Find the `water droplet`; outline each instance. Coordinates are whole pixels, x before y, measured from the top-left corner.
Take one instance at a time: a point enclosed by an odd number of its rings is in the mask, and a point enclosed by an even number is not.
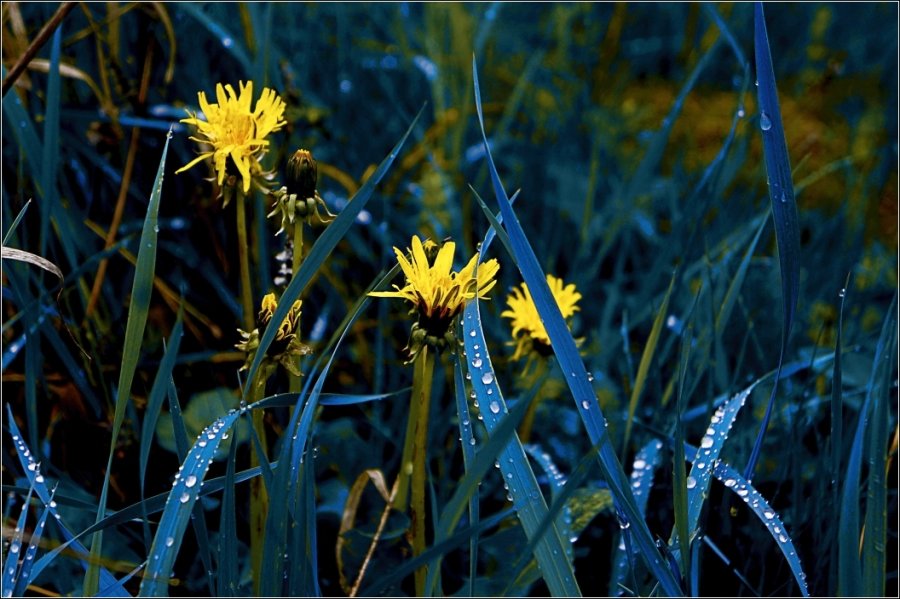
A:
[[[779,539],[780,542],[784,543],[788,541],[787,537],[784,535],[779,535],[778,539]]]
[[[154,228],[154,232],[158,233],[160,229],[158,225],[154,225],[153,230]]]
[[[166,547],[172,547],[174,543],[174,538],[170,536],[168,538],[167,536],[165,543]]]
[[[51,500],[49,504],[49,505],[51,508],[55,508],[57,507],[57,503],[55,500]]]
[[[43,475],[39,474],[35,477],[35,482],[38,483],[43,483],[44,481],[45,480]]]
[[[20,549],[20,545],[17,543],[15,543],[10,546],[9,552],[13,554],[17,554],[18,553]]]
[[[844,298],[846,293],[846,289],[842,288],[839,293],[839,297]]]
[[[27,469],[32,472],[34,472],[36,469],[36,464],[32,462],[28,464]]]
[[[481,380],[483,384],[490,384],[494,381],[494,377],[492,373],[488,372],[482,375]]]
[[[765,112],[761,112],[760,117],[760,126],[761,130],[766,131],[770,130],[772,126],[771,121],[769,117]]]
[[[476,439],[473,437],[469,439],[469,443],[471,446],[475,446],[476,444]]]
[[[746,497],[749,493],[749,492],[746,488],[742,488],[737,490],[737,494],[742,497]]]
[[[692,489],[696,487],[697,483],[696,479],[692,476],[688,476],[686,483],[686,487],[689,489]]]
[[[467,372],[465,377],[467,380],[471,380],[471,373]]]
[[[472,337],[476,337],[476,332],[474,329],[470,331],[469,336]]]
[[[496,401],[492,401],[489,406],[490,410],[493,414],[498,414],[500,411],[500,406],[498,402]]]
[[[196,483],[198,478],[194,475],[189,475],[185,480],[185,486],[189,488],[193,487]]]
[[[764,516],[768,519],[773,519],[775,515],[774,512],[768,510],[764,512]]]
[[[190,497],[189,493],[185,492],[180,496],[180,497],[179,501],[183,504],[188,502],[190,498]]]
[[[227,36],[222,38],[221,42],[223,46],[223,47],[228,48],[232,47],[234,43],[234,41],[231,37],[227,37]]]
[[[706,449],[711,448],[713,444],[713,440],[712,438],[708,436],[704,436],[701,441],[701,448]]]
[[[637,459],[634,463],[634,470],[636,471],[644,469],[647,465],[646,461],[642,459]]]
[[[481,358],[477,358],[472,361],[472,366],[475,368],[479,368],[481,367],[483,363]]]
[[[474,390],[470,392],[470,398],[474,400],[477,396],[475,391]]]
[[[737,113],[738,118],[744,118],[745,114],[745,112],[743,108],[740,108]]]
[[[589,410],[590,408],[590,404],[587,400],[583,400],[581,403],[582,408],[586,410]]]

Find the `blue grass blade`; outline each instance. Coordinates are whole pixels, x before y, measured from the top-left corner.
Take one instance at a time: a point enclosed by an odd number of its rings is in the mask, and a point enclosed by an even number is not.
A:
[[[511,516],[513,512],[510,508],[493,515],[481,519],[477,526],[465,527],[443,541],[436,542],[417,557],[405,560],[402,564],[360,591],[359,596],[368,597],[385,595],[390,596],[397,595],[397,585],[422,565],[430,563],[434,560],[465,543],[474,535],[493,528]],[[481,463],[481,453],[475,465],[479,471],[483,469],[482,476],[490,467],[491,460],[485,460]],[[506,419],[510,419],[517,410],[515,406]],[[510,428],[505,434],[509,434],[514,427]],[[525,412],[521,412],[517,416],[522,417]],[[490,445],[491,441],[487,442],[485,449]],[[465,498],[462,502],[464,510]],[[496,456],[495,450],[492,456]]]
[[[57,175],[59,156],[60,73],[59,69],[62,27],[57,27],[52,38],[44,126],[41,184],[43,191],[43,196],[41,204],[41,214],[40,255],[46,255],[51,216],[58,202]]]
[[[13,442],[21,465],[31,486],[45,506],[49,507],[52,514],[67,540],[62,546],[39,560],[32,569],[32,577],[36,578],[44,568],[61,552],[63,548],[71,546],[76,554],[87,557],[88,551],[77,539],[80,535],[74,535],[62,524],[60,515],[52,501],[51,494],[42,475],[38,464],[34,461],[33,456],[25,444],[11,411],[9,404],[7,404],[7,421]],[[105,586],[113,584],[117,580],[104,568],[100,568],[100,582]],[[87,559],[80,559],[87,571],[88,565]]]
[[[375,171],[353,197],[337,217],[317,240],[286,288],[270,322],[282,322],[294,301],[298,299],[311,279],[352,225],[372,195],[376,186],[387,173],[422,114],[424,107],[419,112],[403,136]],[[261,335],[256,355],[247,374],[247,380],[254,380],[262,359],[275,337],[277,326],[267,326]]]
[[[17,215],[13,221],[9,228],[5,234],[2,243],[3,247],[4,246],[8,245],[11,237],[15,231],[18,225],[24,216],[33,200],[29,199],[22,208]]]
[[[167,394],[173,426],[173,435],[175,442],[175,452],[179,463],[183,463],[187,456],[191,445],[187,432],[174,384],[174,380],[170,372],[168,379]],[[207,575],[207,582],[212,595],[215,588],[215,583],[212,577],[212,564],[211,551],[205,517],[202,504],[198,503],[194,505],[191,521],[198,545],[200,557]]]
[[[386,393],[370,394],[347,394],[321,393],[319,404],[323,406],[346,406],[379,401],[405,395],[410,392],[411,387],[407,387]],[[296,393],[282,393],[266,397],[253,405],[257,408],[290,407],[297,405],[300,394]]]
[[[140,587],[140,595],[145,596],[165,596],[168,591],[168,581],[194,506],[199,496],[199,491],[217,449],[241,414],[242,410],[233,410],[218,419],[203,430],[186,457],[176,478],[175,483],[167,498],[148,558],[148,565]]]
[[[34,488],[33,481],[24,501],[7,553],[3,573],[1,579],[3,584],[2,589],[14,589],[17,583],[18,578],[17,574],[21,571],[18,565],[19,556],[23,554],[25,527],[27,520],[27,516],[30,509],[30,503]]]
[[[654,473],[661,463],[663,445],[661,441],[654,439],[645,444],[635,455],[630,480],[631,487],[641,516],[645,517],[647,505],[653,481]],[[614,551],[613,562],[613,571],[610,581],[609,594],[617,597],[620,585],[626,584],[627,576],[630,576],[629,567],[633,559],[625,552],[625,530],[619,534],[622,536]]]
[[[445,505],[435,529],[433,548],[441,546],[451,537],[468,504],[469,499],[477,492],[478,486],[494,463],[500,462],[505,481],[509,468],[502,465],[508,463],[508,449],[513,443],[515,431],[524,416],[530,401],[519,401],[508,412],[500,411],[493,422],[490,438],[476,454],[474,462],[456,488],[451,498]],[[419,558],[427,554],[431,554],[425,588],[427,594],[434,589],[443,553],[432,553],[426,550]],[[491,518],[481,518],[479,524],[484,526]],[[520,500],[514,503],[514,509],[521,510]],[[510,493],[514,489],[510,483]],[[485,417],[489,410],[482,413]],[[540,523],[536,521],[535,528]]]
[[[28,547],[24,557],[24,561],[22,567],[15,584],[15,589],[13,593],[16,596],[24,596],[27,587],[33,579],[32,573],[38,547],[51,509],[49,504],[44,506],[41,515],[32,532]],[[52,505],[55,489],[50,496]],[[27,501],[24,508],[28,507]]]
[[[514,251],[514,257],[546,327],[551,344],[593,445],[600,447],[598,454],[600,466],[617,505],[630,523],[641,554],[649,569],[662,585],[664,593],[673,596],[681,595],[682,591],[671,572],[666,568],[645,521],[640,515],[626,477],[606,431],[606,423],[571,334],[548,287],[545,276],[509,202],[493,161],[484,128],[477,72],[473,61],[474,92],[489,171],[494,189]]]
[[[682,417],[687,399],[685,389],[687,381],[690,352],[693,341],[693,328],[690,324],[699,294],[699,290],[687,319],[687,328],[683,333],[679,360],[678,383],[676,402],[676,418],[674,426],[673,473],[673,493],[674,533],[678,538],[677,546],[681,554],[681,574],[687,582],[692,583],[692,578],[687,574],[691,571],[690,556],[690,539],[688,519],[687,479],[685,469],[684,433]],[[696,587],[691,586],[687,589],[687,596],[696,595]]]
[[[322,596],[318,578],[318,555],[315,494],[315,465],[313,460],[307,460],[301,468],[300,487],[296,493],[294,514],[297,519],[303,518],[303,526],[294,527],[292,543],[292,557],[295,563],[299,559],[299,567],[294,567],[289,570],[289,590],[291,596],[303,596],[318,597]]]
[[[124,418],[126,405],[130,399],[132,383],[140,353],[154,279],[158,230],[158,215],[165,169],[165,164],[171,133],[168,133],[162,154],[144,221],[135,269],[135,275],[129,307],[117,392],[109,454],[98,507],[96,521],[100,521],[105,515],[109,483],[118,436]],[[94,595],[99,591],[98,568],[99,560],[102,554],[102,532],[92,538],[91,549],[92,561],[85,578],[83,591],[87,595]]]
[[[688,530],[691,538],[697,528],[702,508],[707,496],[713,467],[720,455],[737,415],[754,389],[764,379],[760,379],[736,394],[728,401],[717,409],[711,418],[710,423],[702,439],[699,447],[690,460],[693,464],[686,481],[688,492]]]
[[[35,454],[39,451],[40,436],[38,430],[37,396],[38,386],[43,381],[42,366],[44,360],[41,349],[41,337],[38,323],[38,319],[43,320],[38,313],[39,305],[36,301],[28,311],[25,322],[26,328],[34,328],[36,333],[28,337],[25,349],[25,400],[26,422],[28,433],[28,441]],[[28,274],[29,278],[34,275]]]
[[[273,475],[268,463],[269,462],[263,462],[260,466],[267,495],[269,494],[272,487]],[[263,448],[261,440],[252,426],[250,435],[254,448],[258,456],[265,456],[267,452]]]
[[[547,513],[537,529],[537,533],[521,551],[521,557],[512,568],[512,574],[508,577],[509,581],[501,596],[509,596],[513,591],[513,586],[517,585],[533,560],[532,556],[536,543],[553,522],[566,532],[568,556],[572,558],[572,545],[584,528],[573,530],[569,524],[564,522],[571,512],[569,505],[569,501],[582,487],[583,482],[596,463],[596,448],[592,448],[581,459],[571,476],[567,479],[558,470],[547,455],[537,451],[537,456],[529,450],[530,454],[538,461],[547,466],[546,472],[553,482],[552,487],[556,490]]]
[[[106,587],[102,587],[96,596],[99,597],[114,597],[129,596],[125,590],[124,585],[129,582],[132,578],[146,566],[146,561],[136,567],[130,572],[117,581],[112,585]]]
[[[231,442],[227,459],[219,529],[218,566],[216,575],[217,595],[221,597],[236,597],[239,580],[236,515],[235,502],[235,465],[237,442]]]
[[[175,325],[172,330],[169,343],[166,347],[164,354],[148,399],[142,426],[139,451],[139,468],[140,498],[144,500],[144,486],[151,445],[155,437],[154,433],[157,422],[168,387],[178,351],[182,334],[183,316],[183,309],[180,308]],[[149,549],[150,535],[149,526],[145,517],[144,522],[146,549]]]
[[[830,481],[832,492],[832,523],[839,523],[841,513],[840,498],[841,459],[843,451],[843,431],[842,346],[843,314],[850,277],[849,272],[844,287],[840,293],[840,304],[835,330],[835,340],[834,363],[832,369],[831,409],[831,474]],[[828,590],[831,595],[837,594],[838,564],[838,526],[831,526],[829,530],[831,543],[829,581]]]
[[[460,441],[465,469],[467,473],[473,465],[476,458],[476,447],[477,443],[468,404],[462,364],[457,355],[454,366],[454,386],[460,434]],[[475,596],[475,580],[477,576],[478,556],[478,536],[477,531],[470,540],[469,555],[470,566],[467,593],[468,598]],[[469,500],[468,513],[470,526],[477,526],[480,516],[479,494],[477,488]]]
[[[466,367],[471,376],[483,422],[489,435],[493,435],[502,415],[507,412],[507,406],[495,377],[493,367],[482,327],[478,300],[469,302],[465,309],[463,321]],[[541,522],[548,512],[547,505],[517,434],[513,435],[498,458],[500,469],[522,526],[529,540],[535,540]],[[555,596],[567,596],[580,595],[571,562],[567,556],[568,541],[554,523],[540,538],[534,553],[550,592]],[[432,567],[429,571],[429,578],[439,570]],[[441,531],[444,536],[449,535],[452,529]],[[483,241],[482,250],[487,250]]]
[[[8,136],[10,131],[28,165],[32,181],[39,186],[42,179],[40,157],[43,157],[43,145],[38,136],[33,121],[25,108],[17,91],[12,88],[2,102],[2,109],[9,122],[9,127],[6,131]],[[5,80],[8,71],[4,66],[0,66],[0,73]]]
[[[760,521],[764,525],[788,563],[795,580],[803,596],[809,596],[805,573],[799,560],[796,549],[782,520],[768,502],[736,469],[732,468],[720,460],[713,468],[713,475],[747,504]]]
[[[868,476],[865,527],[861,556],[862,564],[863,592],[865,596],[883,596],[885,591],[887,528],[887,495],[886,466],[888,449],[888,428],[891,422],[892,378],[897,361],[897,296],[896,292],[887,314],[877,348],[868,387],[868,394],[871,398],[871,416],[868,426]]]
[[[779,362],[779,369],[785,358],[799,295],[799,224],[790,164],[783,127],[762,4],[757,1],[754,16],[754,43],[758,88],[758,96],[765,162],[776,234],[782,285],[783,326]],[[751,480],[770,418],[778,387],[776,379],[759,432],[744,473],[746,479]]]

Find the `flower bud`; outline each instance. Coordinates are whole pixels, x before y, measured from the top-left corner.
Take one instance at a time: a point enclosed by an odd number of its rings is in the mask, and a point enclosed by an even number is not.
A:
[[[299,149],[290,158],[287,165],[287,177],[286,181],[289,194],[294,194],[302,200],[309,198],[314,198],[316,194],[317,178],[317,163],[310,151],[303,149]]]

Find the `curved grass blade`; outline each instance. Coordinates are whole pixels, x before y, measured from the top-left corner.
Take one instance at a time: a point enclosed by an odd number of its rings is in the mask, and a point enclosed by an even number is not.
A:
[[[298,299],[308,283],[349,229],[370,198],[375,188],[390,168],[422,114],[423,107],[412,122],[404,135],[365,183],[356,193],[337,217],[317,240],[282,295],[270,322],[282,323],[294,301]],[[261,336],[256,355],[247,374],[247,380],[254,380],[262,359],[275,337],[277,326],[267,326]]]
[[[783,522],[764,497],[736,470],[723,462],[717,461],[711,472],[715,477],[724,483],[725,487],[737,494],[747,505],[764,525],[786,559],[796,582],[803,596],[808,598],[809,594],[805,574],[792,541]],[[684,446],[694,453],[695,448]]]
[[[167,136],[154,183],[143,227],[134,280],[128,314],[112,431],[110,450],[100,497],[96,521],[100,521],[105,515],[109,483],[118,436],[124,418],[126,405],[130,397],[132,383],[140,353],[148,312],[155,270],[159,207],[160,203],[166,157],[171,136],[171,131]],[[84,583],[84,594],[93,596],[99,589],[98,566],[102,551],[102,533],[96,533],[91,544],[91,561]]]
[[[183,311],[180,309],[170,337],[170,342],[166,347],[159,369],[148,399],[143,421],[140,441],[139,456],[139,466],[140,498],[144,500],[144,486],[151,443],[155,437],[154,432],[175,362],[182,334],[183,316]],[[146,516],[144,519],[145,541],[148,550],[150,540],[149,527]]]
[[[515,252],[513,257],[531,293],[548,333],[551,344],[593,445],[599,446],[598,456],[603,476],[607,481],[617,505],[631,524],[643,559],[662,585],[664,593],[673,596],[681,595],[682,591],[671,572],[666,568],[645,521],[641,517],[623,470],[606,432],[606,421],[599,406],[573,338],[548,287],[545,276],[509,202],[493,161],[485,132],[476,66],[473,59],[474,86],[476,105],[490,175],[511,244]]]
[[[32,532],[28,548],[25,554],[23,565],[15,583],[15,589],[12,593],[16,596],[25,596],[26,587],[33,581],[32,572],[35,561],[36,554],[50,510],[53,503],[54,489],[50,495],[50,504],[44,506],[41,515]],[[27,510],[28,504],[27,501],[23,509]],[[5,586],[6,589],[11,588]]]
[[[631,476],[631,487],[639,510],[642,517],[646,514],[646,508],[653,481],[654,472],[661,462],[663,445],[661,441],[654,439],[645,444],[635,455]],[[610,581],[609,592],[611,596],[618,596],[620,585],[624,585],[629,574],[629,567],[631,560],[626,552],[625,530],[620,533],[622,537],[614,550],[613,563],[613,571]]]
[[[30,503],[34,488],[34,482],[32,482],[19,516],[14,533],[7,551],[3,574],[1,578],[3,585],[3,589],[14,589],[21,575],[17,576],[20,569],[18,565],[19,555],[21,554],[24,543],[25,526],[27,521],[27,517],[30,507]]]
[[[457,355],[454,367],[454,384],[460,434],[460,440],[463,456],[464,466],[467,473],[472,466],[476,458],[476,448],[477,442],[475,437],[469,410],[462,364]],[[469,557],[470,564],[467,596],[471,597],[475,596],[475,580],[477,576],[478,554],[478,536],[477,531],[470,540]],[[469,500],[468,513],[470,526],[476,526],[479,520],[479,495],[477,489]]]
[[[841,472],[841,458],[843,450],[843,420],[842,369],[842,336],[844,307],[850,280],[849,272],[845,284],[840,293],[840,305],[835,330],[835,341],[834,362],[832,372],[831,407],[831,472],[832,502],[832,523],[839,523],[841,514],[840,503],[840,488],[839,483]],[[828,588],[829,594],[833,595],[837,594],[838,564],[838,526],[832,526],[829,530],[831,543],[829,581]]]
[[[887,525],[887,500],[886,461],[888,450],[888,429],[891,420],[890,403],[892,377],[897,361],[897,294],[895,294],[882,329],[868,386],[872,413],[868,426],[868,476],[865,527],[861,553],[863,585],[863,593],[868,596],[882,596],[885,592]]]
[[[218,419],[203,430],[184,461],[172,489],[169,493],[153,542],[148,559],[148,566],[140,587],[140,595],[145,596],[163,596],[167,594],[169,575],[182,542],[194,505],[198,498],[203,479],[220,444],[228,435],[230,429],[245,410],[232,410],[223,417]]]
[[[16,449],[19,460],[30,484],[44,505],[48,507],[56,522],[67,539],[65,543],[37,561],[32,570],[31,578],[37,578],[43,569],[66,547],[71,546],[75,553],[82,556],[88,556],[88,550],[78,541],[79,537],[85,534],[89,534],[89,530],[74,536],[62,523],[61,518],[51,497],[51,492],[47,489],[44,476],[41,474],[39,464],[35,463],[31,453],[25,444],[12,413],[11,407],[7,403],[7,420],[13,443]],[[105,587],[114,584],[116,580],[109,571],[104,568],[100,568],[100,581]],[[82,565],[88,570],[88,563],[85,559],[81,559]],[[123,596],[128,596],[123,591]]]
[[[754,43],[758,88],[758,99],[766,169],[776,235],[782,286],[783,327],[779,363],[779,370],[784,362],[799,294],[799,229],[797,209],[789,159],[783,127],[762,4],[757,1],[754,14]],[[746,479],[751,480],[770,418],[778,387],[777,376],[759,432],[744,474]]]
[[[15,231],[18,225],[24,216],[28,209],[32,201],[30,198],[26,202],[15,218],[7,231],[4,235],[1,246],[6,246],[9,242],[11,237]]]

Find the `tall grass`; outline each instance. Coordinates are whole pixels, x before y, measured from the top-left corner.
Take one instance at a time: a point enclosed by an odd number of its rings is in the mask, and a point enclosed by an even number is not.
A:
[[[596,5],[84,4],[52,20],[58,6],[4,3],[4,79],[35,39],[37,52],[3,97],[3,297],[4,507],[2,595],[406,595],[422,584],[425,595],[891,595],[897,591],[897,227],[897,69],[895,5]],[[280,184],[294,150],[309,148],[319,162],[318,192],[337,219],[305,224],[294,262],[264,194],[251,193],[245,248],[203,165],[175,176],[197,151],[181,118],[198,110],[196,93],[241,80],[274,89],[287,102],[286,127],[271,136],[263,164]],[[500,260],[499,283],[486,297],[468,303],[453,326],[457,342],[435,356],[425,463],[425,548],[408,539],[413,514],[392,502],[410,410],[409,307],[366,295],[405,282],[393,252],[412,236],[456,240],[461,255]],[[505,294],[524,281],[550,340],[529,362],[514,360]],[[249,260],[254,303],[274,291],[279,301],[251,359],[235,348],[242,323],[240,256]],[[265,359],[294,300],[303,300],[300,337],[313,354],[299,359],[300,386]],[[564,320],[545,275],[572,281],[582,296],[576,316]],[[260,481],[269,500],[260,548],[250,533],[251,481]],[[529,442],[518,436],[530,409]],[[251,454],[271,456],[253,467]]]

